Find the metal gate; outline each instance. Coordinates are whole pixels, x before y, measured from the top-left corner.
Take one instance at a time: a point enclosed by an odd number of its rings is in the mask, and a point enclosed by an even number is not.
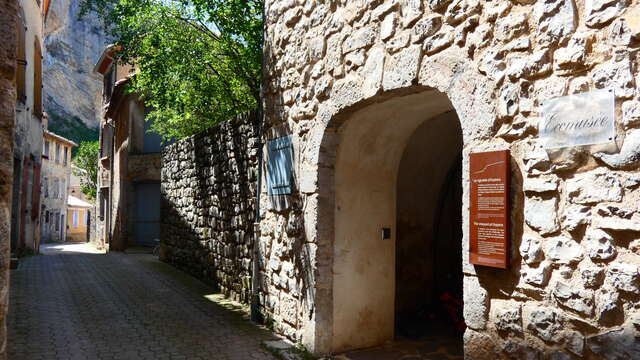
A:
[[[160,182],[155,183],[142,183],[134,185],[135,203],[134,234],[134,241],[137,246],[154,246],[158,244],[160,236]]]

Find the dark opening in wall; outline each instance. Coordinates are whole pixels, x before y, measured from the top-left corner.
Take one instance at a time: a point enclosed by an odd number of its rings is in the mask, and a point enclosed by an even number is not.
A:
[[[459,122],[455,113],[451,112],[425,121],[414,133],[405,150],[400,166],[397,183],[397,221],[396,270],[396,327],[395,331],[396,337],[418,339],[433,335],[445,335],[460,339],[464,328],[462,313],[462,169],[461,161],[462,137]]]

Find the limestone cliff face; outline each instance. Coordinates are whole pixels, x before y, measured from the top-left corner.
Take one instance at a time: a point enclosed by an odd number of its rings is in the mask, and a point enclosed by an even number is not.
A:
[[[88,14],[80,20],[78,16],[80,5],[80,0],[57,0],[52,2],[46,23],[45,36],[46,55],[44,61],[43,74],[45,110],[50,114],[49,128],[78,141],[86,140],[97,135],[96,130],[99,124],[99,111],[101,104],[102,79],[92,72],[94,65],[108,41],[102,22],[95,14]]]

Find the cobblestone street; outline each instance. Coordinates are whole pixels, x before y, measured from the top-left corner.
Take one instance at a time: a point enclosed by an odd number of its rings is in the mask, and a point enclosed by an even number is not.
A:
[[[210,287],[159,261],[151,255],[114,253],[104,254],[87,252],[87,245],[60,245],[45,248],[42,255],[22,258],[19,269],[11,271],[8,351],[9,359],[121,359],[273,359],[270,353],[261,347],[260,342],[275,339],[271,334],[245,321],[239,308],[214,295]]]

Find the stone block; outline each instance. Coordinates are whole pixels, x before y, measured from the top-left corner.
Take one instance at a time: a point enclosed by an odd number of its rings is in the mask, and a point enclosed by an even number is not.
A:
[[[593,154],[595,158],[599,159],[613,169],[622,169],[636,167],[640,162],[640,130],[634,129],[625,136],[623,145],[619,152],[611,154],[603,152],[600,152]]]
[[[452,0],[427,0],[427,4],[428,4],[430,9],[437,12],[440,11],[451,3]]]
[[[563,321],[560,314],[554,309],[543,307],[536,307],[530,312],[528,322],[527,329],[531,331],[536,336],[545,341],[555,343],[560,342],[559,332],[563,329]]]
[[[522,269],[522,273],[523,279],[526,283],[539,287],[546,286],[549,280],[551,273],[552,268],[550,262],[543,262],[535,266],[529,266]]]
[[[601,289],[596,295],[596,317],[599,323],[608,326],[621,323],[624,316],[623,310],[619,302],[619,293],[614,289],[606,287]]]
[[[374,47],[369,51],[363,70],[363,75],[364,79],[363,88],[364,97],[368,98],[377,94],[381,88],[384,69],[385,53],[384,48],[380,47]]]
[[[465,276],[463,283],[464,307],[464,320],[468,327],[475,330],[481,330],[486,328],[488,318],[489,306],[489,298],[487,290],[483,288],[479,282],[477,277],[471,276]]]
[[[443,21],[442,16],[435,14],[426,17],[421,19],[415,23],[412,30],[412,34],[411,41],[414,43],[418,43],[424,40],[424,39],[433,35],[441,28]]]
[[[553,262],[560,265],[570,265],[578,263],[583,257],[583,250],[582,246],[573,240],[563,236],[556,236],[545,240],[545,245],[544,245],[546,257]]]
[[[405,28],[410,27],[413,23],[421,17],[423,13],[422,0],[402,0],[401,3],[402,23]]]
[[[468,327],[463,336],[464,348],[464,358],[468,360],[486,360],[495,358],[498,349],[497,349],[493,339],[489,336],[480,332],[475,331],[469,328]]]
[[[354,31],[350,36],[346,38],[343,44],[342,49],[343,53],[348,53],[360,49],[370,47],[374,42],[376,38],[376,32],[373,27],[366,27]]]
[[[620,262],[616,262],[609,264],[607,274],[607,282],[611,284],[615,288],[622,291],[636,294],[640,294],[640,275],[638,266]]]
[[[384,73],[382,83],[384,89],[388,91],[389,90],[401,88],[409,86],[416,82],[420,63],[421,55],[420,46],[414,45],[386,58],[384,65]]]
[[[559,230],[559,226],[557,213],[558,203],[558,198],[554,197],[549,198],[534,197],[530,198],[526,198],[524,212],[525,222],[533,229],[544,235],[551,234]]]
[[[519,250],[523,260],[527,264],[533,264],[541,262],[544,258],[544,255],[541,244],[539,239],[532,237],[526,236],[522,241]]]
[[[584,354],[585,341],[585,337],[578,331],[568,330],[563,334],[564,344],[565,349],[569,351],[577,356],[582,357]]]
[[[423,49],[427,55],[432,55],[437,53],[445,49],[453,44],[454,37],[453,36],[453,31],[442,31],[430,37],[424,42]]]
[[[637,338],[637,324],[630,321],[624,327],[606,331],[600,334],[594,335],[587,338],[587,347],[595,354],[605,359],[636,359],[640,353],[640,343]]]
[[[624,0],[620,1],[600,0],[585,0],[586,20],[586,25],[593,28],[598,28],[605,25],[622,13],[628,5],[628,1]]]
[[[523,190],[526,192],[535,193],[540,193],[553,192],[557,191],[559,180],[555,177],[537,177],[535,178],[524,178]]]
[[[575,31],[577,26],[576,19],[577,19],[575,5],[573,1],[555,0],[548,0],[535,2],[533,15],[538,27],[538,42],[544,44],[555,45],[562,42],[572,35]]]
[[[583,281],[583,285],[588,288],[595,288],[599,287],[602,283],[604,279],[604,269],[595,267],[589,267],[581,270],[581,277]]]
[[[479,0],[454,0],[448,8],[445,14],[445,18],[447,23],[454,26],[459,24],[469,17],[480,12],[482,7]]]
[[[583,226],[587,225],[591,223],[591,208],[587,206],[577,205],[569,205],[565,207],[562,217],[562,228],[570,232],[572,232],[578,229]]]
[[[397,15],[394,13],[390,13],[385,17],[380,26],[380,38],[384,41],[388,40],[395,34],[397,23]]]
[[[592,79],[595,87],[599,89],[610,89],[614,91],[616,97],[624,99],[633,97],[635,92],[635,81],[632,69],[632,64],[630,56],[626,50],[622,50],[614,54],[610,60],[604,63],[597,65],[592,72]]]
[[[622,122],[623,126],[627,129],[629,128],[636,127],[640,124],[640,100],[632,100],[622,103],[622,111],[623,115],[622,118]]]
[[[517,335],[522,334],[522,316],[521,307],[519,304],[515,304],[510,308],[497,309],[495,317],[495,326],[498,331],[504,332],[508,334],[512,334]]]
[[[526,34],[528,31],[528,17],[526,13],[518,13],[514,14],[511,14],[505,17],[502,17],[497,20],[495,31],[495,38],[500,41],[506,42],[522,35]]]
[[[613,240],[612,236],[605,232],[599,229],[591,229],[586,234],[584,244],[587,253],[593,261],[608,261],[613,259],[617,255],[617,251],[614,245],[612,244]]]
[[[576,289],[576,288],[562,282],[558,281],[555,286],[553,293],[554,298],[563,306],[585,316],[592,316],[594,308],[594,294],[590,291]]]
[[[623,190],[619,178],[615,174],[601,170],[596,170],[589,172],[575,175],[573,178],[566,181],[566,191],[571,202],[578,204],[592,204],[609,201],[618,202],[622,200]]]

